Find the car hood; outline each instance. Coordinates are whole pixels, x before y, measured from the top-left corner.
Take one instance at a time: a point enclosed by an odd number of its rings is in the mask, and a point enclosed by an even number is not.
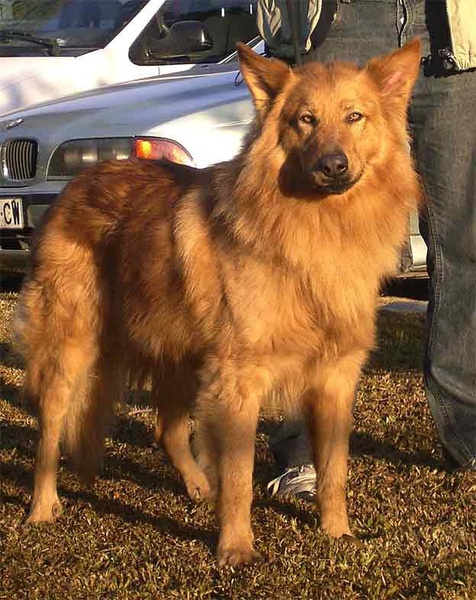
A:
[[[102,85],[101,72],[96,73],[92,67],[87,68],[88,64],[94,61],[93,52],[77,57],[64,56],[58,57],[45,56],[33,57],[0,57],[0,112],[2,116],[14,110],[20,110],[20,107],[26,107],[51,98],[57,98],[66,94]],[[84,66],[80,68],[84,61]]]
[[[59,56],[28,56],[8,57],[0,56],[0,115],[3,116],[15,111],[28,109],[41,103],[59,100],[73,94],[99,89],[105,86],[138,79],[141,73],[143,77],[151,77],[161,73],[160,68],[147,66],[135,68],[132,62],[126,60],[122,53],[116,52],[113,44],[105,48],[97,49],[86,49],[77,55],[66,54]],[[173,68],[175,72],[189,71],[197,66],[179,64],[167,67]],[[61,51],[68,52],[67,48]]]
[[[37,57],[0,57],[1,68],[0,73],[0,92],[11,87],[11,85],[28,79],[32,79],[36,77],[38,73],[49,69],[52,62],[52,57],[48,56],[41,56]],[[71,67],[71,57],[53,57],[55,66],[61,68],[64,66]]]
[[[27,66],[23,57],[19,58],[14,57],[3,63],[0,74],[0,92],[2,92],[12,84],[23,80],[32,76],[32,70],[33,68],[31,63]]]
[[[0,128],[10,121],[20,118],[29,119],[44,116],[61,115],[95,110],[114,109],[120,106],[129,106],[129,110],[133,112],[138,105],[142,107],[151,103],[160,102],[161,110],[176,114],[177,110],[176,106],[169,106],[168,102],[185,100],[188,106],[193,105],[196,98],[200,99],[203,94],[210,96],[217,92],[224,87],[246,87],[237,67],[216,67],[209,71],[202,68],[198,71],[188,71],[186,75],[178,74],[168,76],[154,77],[106,86],[100,88],[74,94],[57,99],[37,104],[31,107],[13,111],[2,116],[0,120]]]
[[[62,143],[66,140],[93,137],[112,137],[150,135],[171,138],[199,154],[197,135],[201,137],[200,144],[206,144],[208,136],[213,130],[229,127],[237,131],[244,128],[253,118],[253,109],[248,90],[237,67],[215,68],[210,72],[173,76],[147,79],[114,85],[41,104],[3,116],[0,120],[0,137],[31,137],[54,146]]]
[[[228,67],[219,69],[220,67],[208,72],[203,69],[198,73],[178,74],[167,77],[155,77],[107,86],[94,90],[74,94],[3,115],[0,120],[0,130],[4,130],[7,125],[14,120],[21,119],[25,122],[47,117],[53,123],[55,119],[63,119],[65,115],[87,113],[94,111],[110,111],[118,116],[118,123],[131,123],[131,117],[134,121],[134,115],[141,116],[141,111],[150,106],[160,110],[161,119],[165,120],[179,116],[183,111],[187,112],[195,106],[200,106],[204,101],[208,104],[215,95],[218,104],[222,101],[221,93],[239,90],[240,95],[247,96],[248,92],[238,69]],[[128,110],[125,114],[120,111],[120,107]]]

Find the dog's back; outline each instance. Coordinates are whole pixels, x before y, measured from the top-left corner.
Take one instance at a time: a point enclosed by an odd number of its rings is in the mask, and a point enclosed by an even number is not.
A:
[[[171,215],[177,202],[194,186],[198,186],[208,175],[206,170],[200,171],[171,163],[156,164],[133,159],[121,162],[105,162],[81,175],[69,184],[55,205],[51,207],[43,224],[34,237],[31,260],[31,268],[22,290],[14,326],[17,346],[28,359],[44,344],[53,347],[55,338],[64,334],[61,326],[72,327],[74,322],[84,322],[84,330],[91,330],[99,312],[110,311],[114,304],[113,294],[121,294],[114,282],[118,273],[119,246],[123,247],[126,255],[128,251],[135,252],[138,245],[148,246],[147,232],[154,229],[154,243],[160,245],[165,257],[170,254],[170,247],[172,220]],[[134,226],[126,233],[131,239],[124,239],[123,221],[133,222]],[[146,269],[148,264],[137,264],[137,269]],[[158,221],[162,224],[158,229],[153,227]],[[54,310],[64,311],[56,317]]]

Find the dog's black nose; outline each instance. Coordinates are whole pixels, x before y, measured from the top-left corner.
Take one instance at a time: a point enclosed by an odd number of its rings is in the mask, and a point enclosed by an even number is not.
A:
[[[333,153],[321,156],[316,163],[316,171],[320,171],[327,177],[335,180],[341,177],[348,169],[348,160],[345,154],[341,153]]]

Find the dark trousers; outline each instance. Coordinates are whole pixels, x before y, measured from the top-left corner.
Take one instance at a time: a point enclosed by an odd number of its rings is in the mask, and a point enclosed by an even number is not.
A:
[[[422,37],[424,57],[433,54],[433,60],[423,60],[420,77],[415,90],[409,115],[415,156],[428,198],[420,227],[428,246],[428,270],[430,277],[428,328],[424,366],[425,389],[441,442],[457,462],[463,465],[476,460],[476,109],[476,71],[460,73],[448,71],[436,52],[450,45],[444,1],[435,0],[338,0],[336,17],[323,43],[308,56],[306,60],[348,60],[363,64],[372,56],[390,52],[416,36]],[[280,466],[293,466],[310,461],[305,426],[297,422],[290,422],[269,442]]]

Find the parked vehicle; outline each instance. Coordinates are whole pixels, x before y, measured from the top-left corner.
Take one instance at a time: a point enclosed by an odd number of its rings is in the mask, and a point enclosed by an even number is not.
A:
[[[233,53],[238,40],[248,42],[258,35],[255,12],[256,0],[11,0],[0,0],[0,115],[24,107],[51,99],[110,84],[186,70],[200,63],[205,68],[209,65],[223,62]]]
[[[201,167],[233,157],[239,149],[245,129],[253,118],[253,109],[246,85],[242,84],[237,62],[222,66],[216,66],[208,72],[197,75],[178,75],[116,85],[39,105],[0,119],[0,268],[4,270],[23,269],[27,264],[32,231],[40,222],[45,211],[70,179],[87,166],[108,158],[126,158],[134,155],[146,159],[168,158]]]
[[[163,157],[201,167],[232,158],[240,148],[244,134],[254,114],[250,97],[233,56],[226,65],[210,67],[207,71],[193,69],[187,73],[115,85],[53,101],[11,114],[0,119],[0,269],[5,271],[22,270],[27,266],[32,232],[68,181],[86,167],[108,158],[122,159],[133,156],[154,160]],[[417,215],[411,218],[409,240],[402,256],[402,275],[425,274],[426,247],[419,233]]]

